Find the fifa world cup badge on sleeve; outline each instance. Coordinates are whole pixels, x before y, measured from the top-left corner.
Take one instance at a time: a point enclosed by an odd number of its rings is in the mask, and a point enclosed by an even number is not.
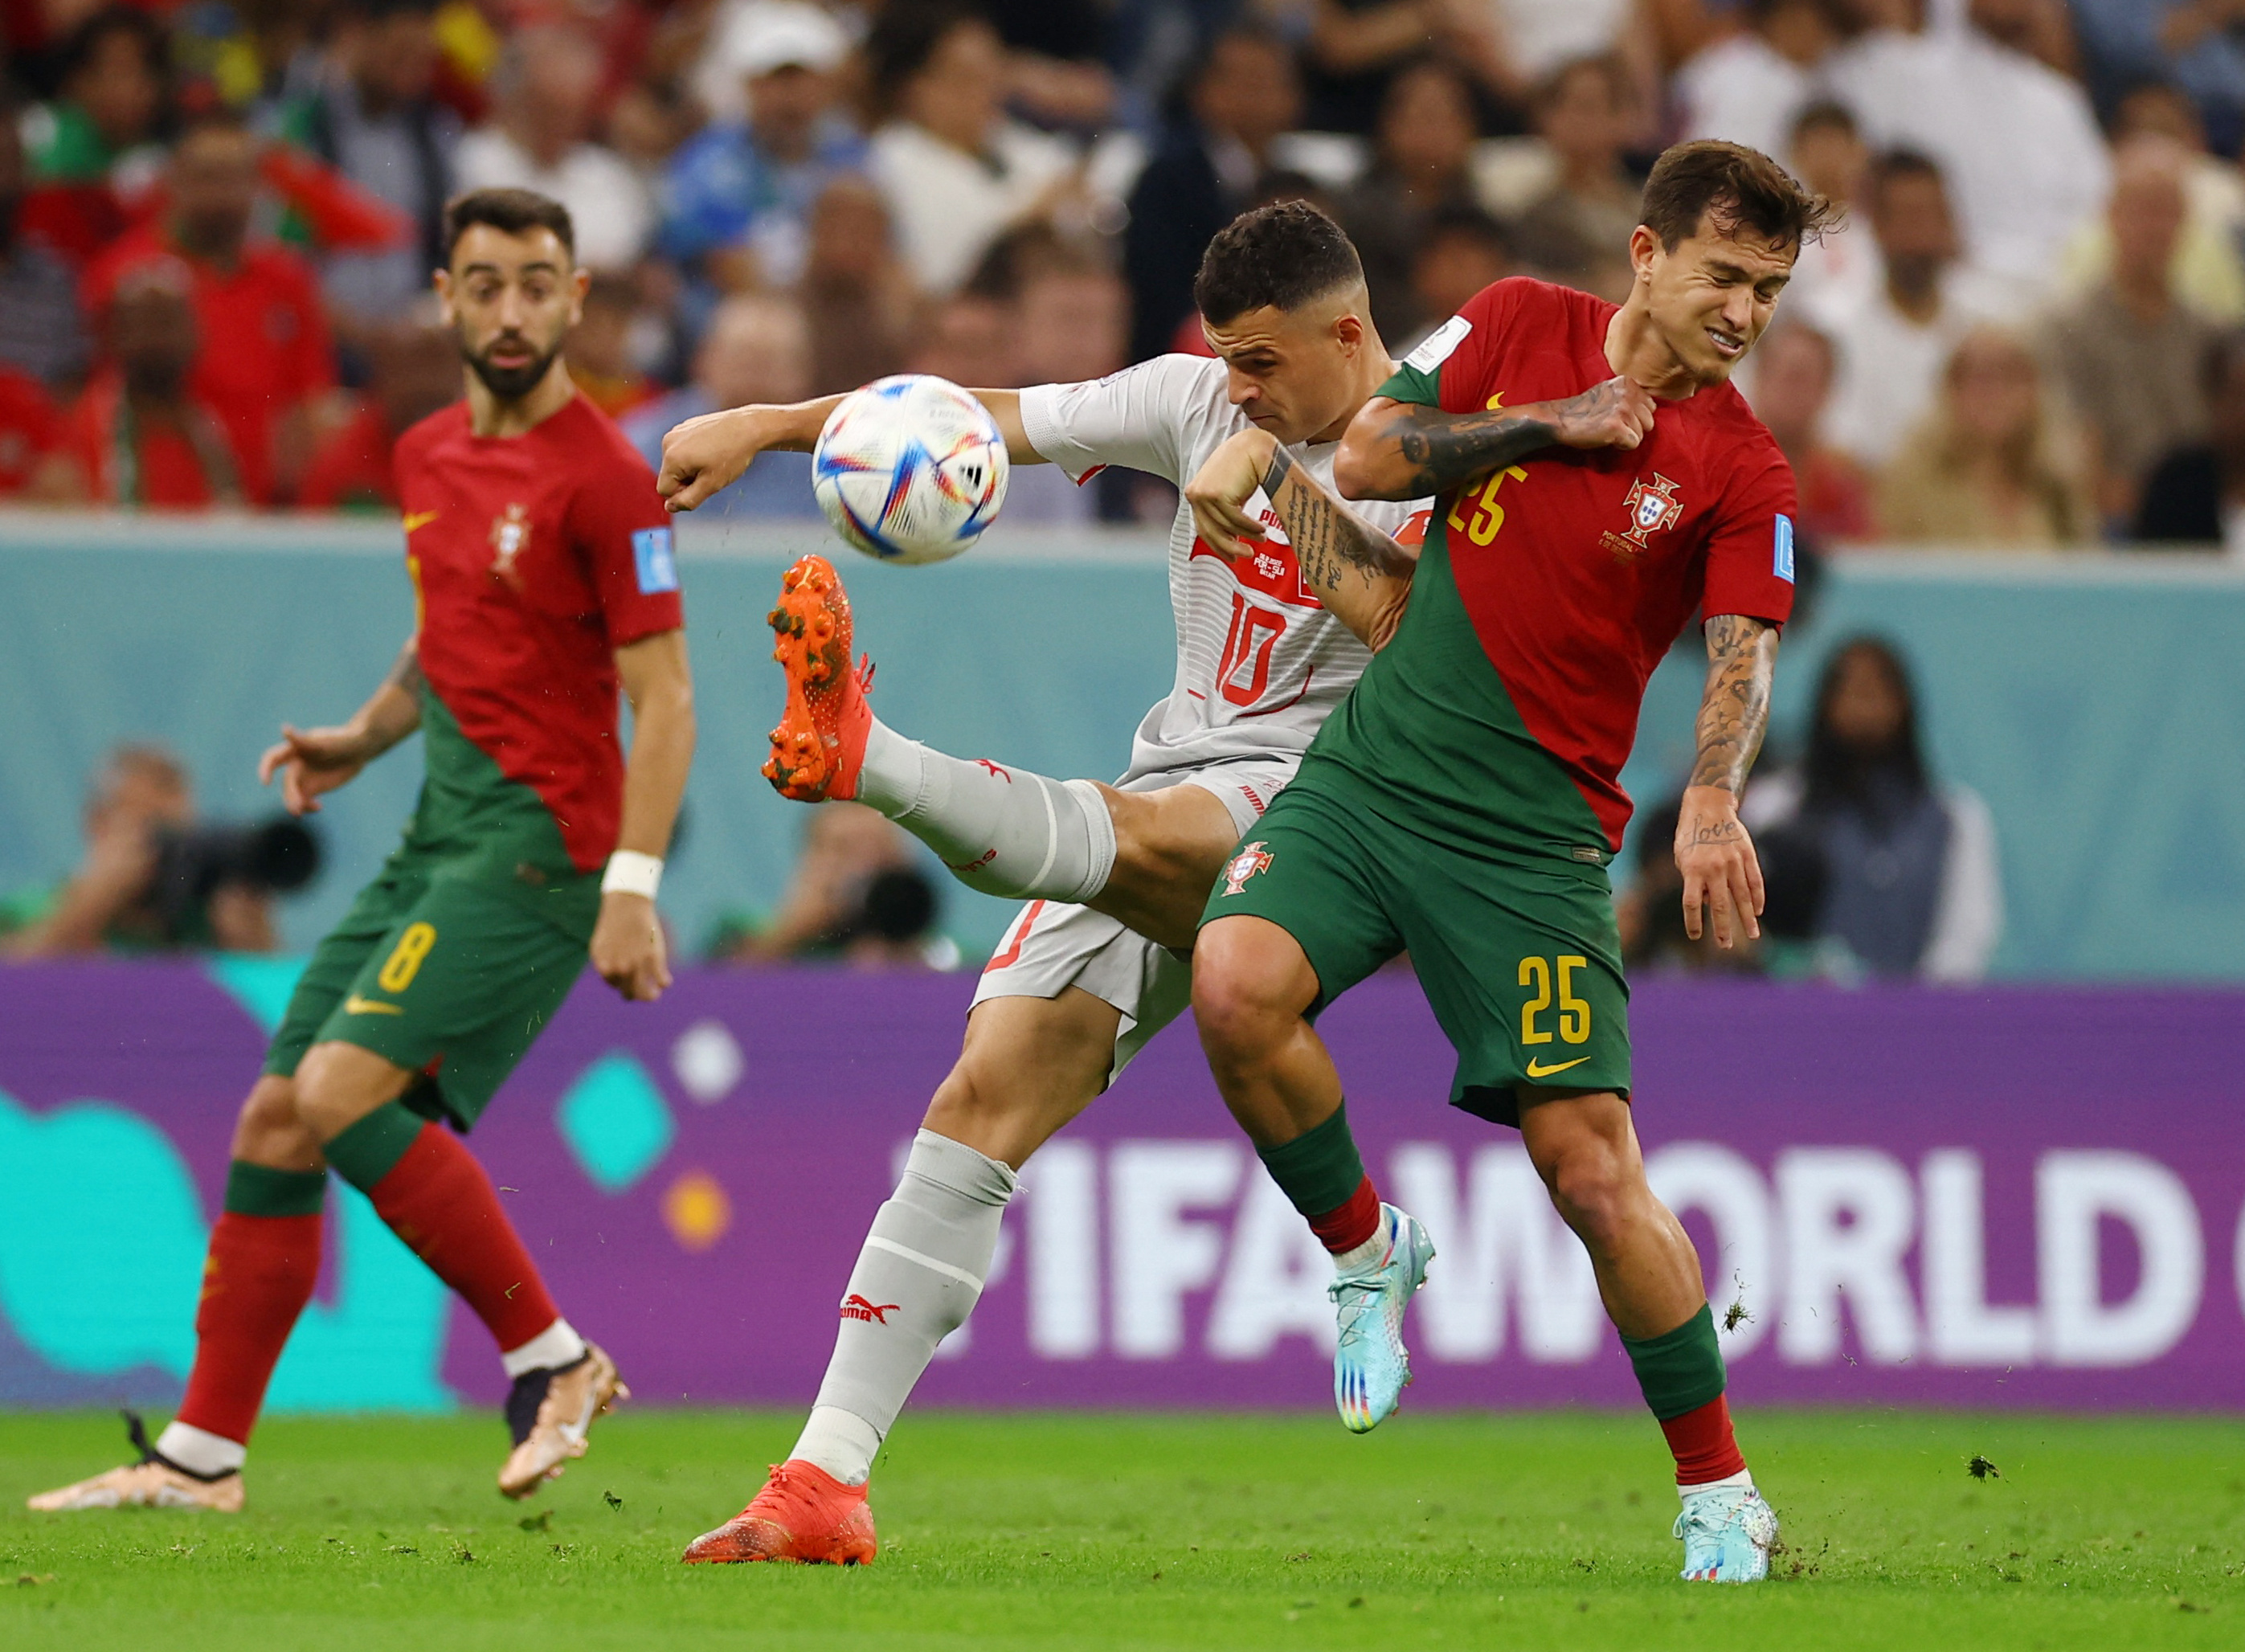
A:
[[[1789,584],[1795,579],[1794,524],[1790,517],[1778,513],[1774,518],[1774,575]]]
[[[679,588],[672,529],[668,526],[635,531],[631,537],[638,587],[641,594],[651,595],[674,592]]]
[[[1274,856],[1260,840],[1244,845],[1223,870],[1225,881],[1223,895],[1232,896],[1241,894],[1247,881],[1269,867]]]

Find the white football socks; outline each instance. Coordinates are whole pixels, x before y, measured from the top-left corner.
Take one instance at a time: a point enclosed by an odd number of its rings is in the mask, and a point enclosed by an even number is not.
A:
[[[1742,1470],[1736,1474],[1716,1480],[1678,1487],[1680,1498],[1687,1503],[1696,1495],[1723,1489],[1737,1488],[1751,1491],[1755,1487],[1750,1471]]]
[[[241,1469],[246,1459],[246,1446],[176,1420],[167,1425],[155,1441],[155,1450],[166,1459],[193,1474],[210,1478]]]
[[[1104,888],[1115,863],[1116,837],[1112,817],[1095,785],[1082,780],[1061,782],[984,760],[962,761],[904,738],[874,718],[858,781],[858,798],[896,822],[932,847],[959,881],[979,891],[1007,898],[1087,901]]]
[[[895,1195],[879,1208],[845,1290],[837,1343],[811,1416],[790,1458],[811,1462],[846,1485],[865,1485],[878,1449],[942,1339],[965,1322],[980,1295],[995,1250],[1004,1207],[1014,1191],[1017,1177],[1007,1166],[924,1128],[918,1133]]]
[[[586,1355],[588,1348],[580,1335],[573,1330],[566,1319],[558,1318],[545,1331],[513,1350],[503,1351],[501,1357],[505,1374],[511,1379],[539,1369],[561,1369],[575,1364]]]

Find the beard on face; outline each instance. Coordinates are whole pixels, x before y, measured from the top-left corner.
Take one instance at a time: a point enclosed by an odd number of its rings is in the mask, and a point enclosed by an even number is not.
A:
[[[519,365],[499,366],[488,360],[490,353],[500,342],[515,342],[514,339],[494,340],[480,355],[462,346],[463,359],[493,396],[503,402],[520,401],[539,385],[560,353],[559,344]]]

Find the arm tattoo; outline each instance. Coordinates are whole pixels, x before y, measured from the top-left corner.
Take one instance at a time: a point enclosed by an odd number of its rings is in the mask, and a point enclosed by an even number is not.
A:
[[[425,677],[418,663],[417,636],[409,639],[402,647],[390,671],[384,680],[383,687],[397,688],[419,700],[427,687]]]
[[[1705,633],[1711,665],[1697,725],[1698,756],[1689,783],[1719,787],[1737,794],[1742,787],[1766,732],[1777,645],[1776,629],[1763,621],[1739,615],[1709,616]]]
[[[1506,467],[1557,440],[1557,426],[1528,410],[1496,410],[1455,416],[1424,406],[1400,406],[1384,433],[1395,441],[1405,461],[1414,468],[1407,486],[1409,496],[1425,496],[1443,493],[1471,477]]]
[[[1337,592],[1352,568],[1367,584],[1382,578],[1409,578],[1416,564],[1397,543],[1351,512],[1291,459],[1284,446],[1277,447],[1264,480],[1264,491],[1282,522],[1308,587],[1324,596]]]

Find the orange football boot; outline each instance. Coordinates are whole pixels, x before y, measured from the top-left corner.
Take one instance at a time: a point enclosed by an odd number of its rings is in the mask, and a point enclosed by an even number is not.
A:
[[[683,1564],[772,1561],[812,1564],[872,1565],[878,1546],[865,1487],[846,1486],[811,1463],[795,1459],[770,1468],[768,1482],[741,1513],[697,1539],[683,1551]]]
[[[787,700],[780,724],[770,732],[771,755],[762,772],[782,795],[800,802],[854,798],[872,719],[865,697],[872,675],[869,661],[851,668],[852,626],[849,599],[835,569],[823,556],[809,555],[797,561],[783,577],[782,592],[768,620],[777,638],[773,657],[786,672]]]

